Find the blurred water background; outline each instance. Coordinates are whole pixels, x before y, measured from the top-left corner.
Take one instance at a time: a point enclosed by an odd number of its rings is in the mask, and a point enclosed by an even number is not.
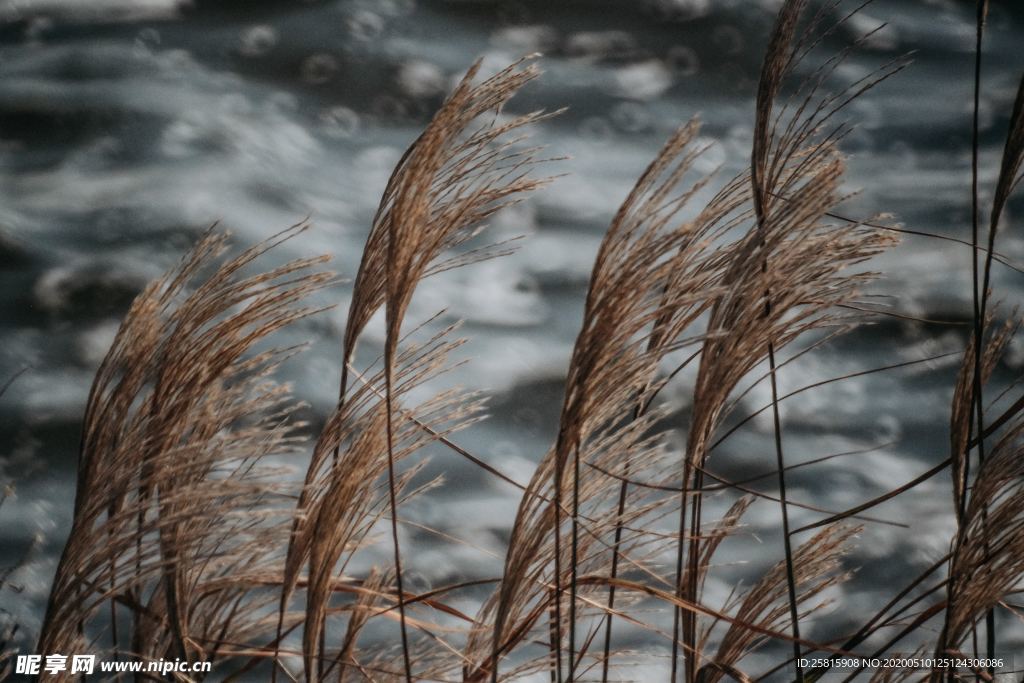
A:
[[[701,166],[728,176],[746,164],[752,135],[753,94],[777,0],[460,0],[194,0],[4,0],[0,13],[0,381],[28,366],[0,400],[2,480],[17,487],[0,510],[0,557],[9,565],[41,538],[28,563],[12,577],[21,590],[0,597],[31,639],[37,632],[55,562],[70,525],[77,440],[87,388],[128,304],[145,282],[167,268],[215,220],[246,246],[310,215],[316,228],[288,245],[277,258],[329,252],[340,275],[352,278],[376,204],[391,169],[457,78],[479,56],[491,72],[528,53],[541,51],[544,76],[514,100],[513,111],[570,108],[534,131],[554,156],[572,155],[551,170],[569,175],[493,222],[492,238],[526,235],[518,253],[425,282],[408,320],[422,321],[444,307],[447,318],[464,318],[469,362],[453,380],[491,395],[491,419],[460,435],[457,441],[524,483],[554,436],[565,370],[581,314],[587,278],[602,232],[639,173],[676,126],[699,113],[710,149]],[[851,81],[898,54],[916,51],[912,67],[868,94],[847,111],[857,128],[844,145],[851,156],[848,214],[892,213],[909,228],[969,239],[970,111],[974,3],[949,0],[877,0],[828,41],[833,49],[864,31],[889,21],[842,70]],[[948,456],[948,417],[955,356],[820,387],[783,403],[787,456],[793,463],[839,452],[872,450],[792,472],[790,498],[839,511],[910,479]],[[518,493],[456,457],[439,451],[429,472],[446,474],[448,484],[410,505],[406,516],[469,541],[454,545],[406,528],[407,568],[413,588],[496,574],[502,555]],[[908,527],[868,524],[847,561],[855,577],[834,595],[838,607],[818,621],[819,632],[856,625],[897,586],[945,554],[953,525],[947,473],[872,512]],[[900,314],[963,323],[970,315],[970,250],[954,243],[912,237],[873,266],[886,274],[872,292]],[[792,364],[779,378],[783,394],[817,380],[962,349],[965,327],[887,317]],[[994,1],[986,43],[981,119],[983,199],[990,196],[1016,84],[1024,65],[1024,7]],[[330,293],[339,309],[296,327],[290,341],[311,341],[310,352],[288,368],[313,421],[322,418],[337,394],[339,346],[349,291],[341,285]],[[748,515],[743,544],[727,551],[728,564],[709,585],[710,595],[724,598],[735,582],[779,559],[777,505],[757,504]],[[736,479],[772,469],[769,412],[725,443],[712,464]],[[1009,258],[1024,263],[1016,200],[998,247]],[[1020,273],[997,266],[995,295],[1013,305],[1022,294]],[[1014,344],[999,371],[1002,382],[1022,370],[1024,347]],[[745,398],[741,412],[762,408],[769,395],[761,386]],[[1022,630],[1006,619],[1006,655],[1022,644]],[[685,380],[669,394],[680,416],[688,410]],[[817,519],[819,514],[795,509],[795,526]]]

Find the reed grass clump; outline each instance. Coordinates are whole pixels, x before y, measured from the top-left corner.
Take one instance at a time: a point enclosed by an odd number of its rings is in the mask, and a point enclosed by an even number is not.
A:
[[[101,651],[113,659],[210,661],[225,679],[506,681],[541,676],[556,683],[631,678],[629,666],[654,662],[671,681],[819,680],[826,670],[799,667],[800,657],[881,656],[915,636],[920,653],[995,655],[996,619],[1024,577],[1024,473],[1021,468],[1023,398],[993,417],[981,395],[1018,324],[989,301],[997,231],[1024,159],[1024,93],[1016,99],[984,246],[974,217],[975,313],[951,405],[950,454],[943,464],[874,500],[837,512],[794,530],[787,491],[788,464],[777,379],[789,363],[882,313],[862,301],[873,258],[893,246],[901,230],[878,217],[843,218],[845,105],[908,65],[898,58],[856,82],[835,86],[843,61],[870,33],[837,54],[822,55],[822,41],[852,17],[834,0],[811,12],[806,0],[785,1],[770,36],[758,90],[749,167],[731,179],[701,172],[700,122],[683,123],[644,172],[611,222],[593,265],[581,326],[569,364],[556,439],[526,484],[518,483],[489,458],[458,446],[456,433],[484,417],[484,399],[473,391],[449,390],[422,397],[452,365],[458,326],[406,320],[413,295],[427,276],[505,253],[511,245],[472,246],[490,216],[552,180],[536,173],[544,152],[525,143],[522,131],[553,114],[503,115],[504,105],[540,72],[529,58],[483,80],[475,64],[397,164],[373,221],[356,276],[339,358],[339,400],[310,444],[290,392],[273,375],[298,349],[271,349],[276,333],[320,310],[303,301],[333,282],[322,257],[298,260],[262,273],[254,269],[261,255],[308,229],[303,223],[228,259],[226,238],[211,230],[174,269],[138,295],[95,379],[84,416],[73,527],[57,569],[38,648],[39,652]],[[447,448],[522,491],[499,578],[420,592],[409,589],[399,528],[405,503],[435,483],[418,478],[428,444]],[[842,559],[875,506],[950,468],[957,528],[948,553],[856,631],[813,638],[805,627],[852,572]],[[771,388],[772,439],[764,449],[779,491],[776,496],[724,478],[710,466],[720,444],[745,420],[740,400],[762,382]],[[762,574],[717,605],[705,590],[722,545],[742,534],[745,514],[759,498],[779,507],[781,545]],[[676,425],[659,396],[689,366],[692,412]],[[382,310],[386,333],[376,361],[360,368],[355,352],[371,319]],[[991,674],[993,670],[878,671],[878,681]],[[472,584],[489,586],[474,615],[457,609],[448,596]],[[392,561],[362,572],[367,551],[384,542]],[[774,669],[750,671],[751,654],[777,655]],[[978,45],[985,23],[980,3]]]

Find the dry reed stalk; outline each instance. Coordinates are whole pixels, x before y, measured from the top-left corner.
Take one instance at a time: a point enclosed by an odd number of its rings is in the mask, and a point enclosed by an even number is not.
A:
[[[434,263],[440,254],[468,239],[486,218],[510,202],[513,197],[537,188],[544,183],[527,176],[535,160],[531,152],[521,153],[501,137],[540,118],[540,114],[529,114],[504,124],[493,123],[460,140],[467,128],[481,115],[490,110],[498,110],[523,85],[537,75],[534,68],[520,69],[517,63],[475,88],[470,84],[479,67],[479,62],[469,72],[403,159],[389,184],[361,264],[352,306],[357,323],[383,299],[386,318],[386,336],[384,356],[389,487],[396,581],[399,596],[404,595],[397,526],[398,516],[395,481],[393,409],[395,359],[404,316],[419,280],[432,271],[454,266]],[[400,596],[402,651],[407,682],[413,680],[404,605]],[[354,333],[346,330],[345,363],[349,361],[361,324],[356,324]],[[384,248],[375,254],[370,244],[379,233],[376,246],[384,241]],[[341,395],[344,401],[345,381],[343,377]]]
[[[988,468],[984,452],[984,439],[1004,428],[1002,444],[1019,432],[1020,398],[998,418],[987,425],[979,406],[983,397],[982,389],[987,383],[1004,351],[1020,325],[1015,312],[1001,327],[992,332],[996,312],[989,309],[991,267],[996,233],[1009,197],[1020,181],[1024,150],[1024,80],[1015,99],[989,221],[988,249],[975,313],[979,316],[964,354],[953,393],[950,427],[951,453],[948,463],[952,466],[953,499],[957,520],[957,531],[951,543],[950,564],[950,580],[934,588],[946,588],[947,599],[920,616],[878,652],[882,653],[909,633],[926,622],[928,615],[940,611],[945,612],[945,623],[934,651],[940,652],[959,647],[966,612],[972,609],[971,596],[960,596],[963,586],[953,579],[969,560],[962,559],[966,544],[980,544],[986,553],[992,551],[987,545],[988,514],[986,501],[977,499],[986,489],[977,489],[977,482]],[[994,603],[989,604],[983,611],[986,624],[986,657],[993,660],[996,644]],[[975,446],[979,448],[978,469],[974,487],[971,482],[970,452]],[[881,626],[869,624],[856,638],[859,643]],[[977,161],[972,166],[972,199],[976,202]],[[929,676],[934,679],[953,676],[955,672],[936,669]],[[984,8],[979,3],[978,41],[979,45],[983,26]],[[980,84],[980,59],[976,58],[975,88]],[[1013,580],[1003,568],[1002,585],[1011,585]],[[970,631],[975,634],[976,621],[970,622]],[[972,507],[976,510],[973,521],[969,514]],[[995,670],[990,667],[987,673],[992,676]],[[924,575],[911,584],[918,584]]]
[[[838,188],[845,164],[835,147],[847,128],[830,122],[850,100],[905,66],[899,61],[835,93],[823,93],[826,83],[859,40],[802,78],[793,96],[780,107],[775,107],[786,81],[817,44],[822,36],[838,27],[820,28],[826,12],[836,8],[838,3],[826,3],[804,28],[800,21],[807,4],[804,0],[790,0],[781,7],[769,45],[759,84],[750,178],[754,218],[754,228],[739,242],[734,260],[722,284],[726,293],[715,303],[702,349],[683,476],[684,486],[699,493],[713,436],[723,419],[730,393],[758,364],[767,361],[771,386],[777,469],[779,478],[789,602],[795,656],[799,654],[798,603],[790,537],[775,362],[777,352],[807,332],[828,328],[843,329],[853,321],[836,311],[853,302],[857,289],[870,275],[848,271],[894,243],[882,231],[864,224],[840,227],[827,222],[842,198]],[[684,493],[680,501],[679,545],[677,555],[677,597],[691,601],[699,599],[696,568],[700,560],[701,495]],[[677,610],[675,620],[681,644],[673,644],[673,680],[678,666],[679,649],[685,650],[684,680],[693,681],[697,670],[697,614]],[[690,540],[686,552],[682,540],[688,529]]]
[[[1013,107],[988,225],[988,251],[994,249],[998,228],[1008,200],[1021,179],[1021,168],[1024,161],[1024,78],[1021,79]],[[974,335],[968,344],[973,353],[974,368],[983,367],[986,362],[984,344],[976,344],[975,339],[986,339],[986,327],[993,321],[988,309],[993,255],[988,252],[979,286],[977,258],[973,259],[975,306],[975,320]],[[979,3],[979,20],[975,85],[974,142],[972,149],[972,201],[973,233],[976,240],[978,231],[977,144],[977,112],[980,82],[980,46],[984,15],[988,3]],[[971,371],[972,382],[969,403],[974,409],[977,422],[976,427],[967,420],[968,443],[975,433],[985,434],[983,386],[991,370]],[[963,443],[963,453],[957,453],[955,457],[961,458],[963,471],[956,480],[966,487],[968,478],[967,443]],[[984,460],[984,437],[977,441],[980,462]],[[958,391],[954,399],[954,412],[958,411],[958,403],[964,400],[963,392]],[[961,491],[957,496],[957,510],[962,513],[963,495]],[[997,359],[1001,353],[1001,347],[988,356]],[[1001,339],[997,337],[987,343],[998,343]]]
[[[961,523],[966,510],[969,489],[968,468],[969,443],[972,439],[972,423],[976,382],[974,376],[978,363],[973,335],[968,341],[956,380],[951,407],[950,431],[954,509]],[[989,311],[985,327],[987,336],[982,345],[980,384],[987,384],[1006,348],[1019,327],[1019,323],[1007,321],[1003,327],[993,332],[989,329],[995,316]]]
[[[559,577],[555,575],[555,528],[554,495],[550,488],[556,463],[552,450],[543,459],[525,493],[514,523],[501,584],[477,616],[478,627],[471,632],[465,651],[472,664],[465,667],[463,677],[467,681],[496,680],[499,675],[496,667],[519,646],[547,640],[549,631],[553,640],[551,653],[546,650],[536,661],[546,665],[566,636],[566,611],[560,611],[561,623],[555,616],[555,606],[565,599],[556,593],[556,583],[565,588],[569,586],[572,573],[569,542],[560,543]],[[645,563],[660,552],[665,539],[644,539],[643,520],[657,514],[664,501],[636,501],[623,516],[617,515],[614,506],[619,480],[594,474],[597,470],[583,470],[579,483],[580,513],[580,533],[576,546],[576,573],[607,573],[609,545],[603,538],[617,523],[638,537],[630,540],[628,562],[634,571],[645,571]],[[665,452],[659,439],[645,436],[657,416],[653,414],[590,443],[589,460],[600,467],[615,466],[627,462],[654,468],[665,459]],[[593,584],[577,595],[588,611],[603,611],[600,601],[594,597],[603,587]],[[561,500],[570,500],[573,484],[566,478],[563,482]],[[562,519],[572,516],[568,506],[563,504],[560,515]],[[564,525],[556,531],[568,541],[569,531]],[[525,668],[541,668],[536,662],[526,661]],[[550,625],[541,627],[540,621],[550,616]]]
[[[389,180],[373,222],[356,277],[343,342],[342,401],[348,386],[348,364],[353,360],[356,344],[371,318],[382,306],[394,308],[393,317],[400,323],[418,281],[427,276],[509,252],[505,243],[457,254],[450,253],[477,235],[489,217],[545,184],[548,180],[531,178],[528,173],[542,160],[536,158],[540,148],[522,148],[522,128],[553,116],[539,111],[502,120],[498,114],[515,93],[539,75],[539,68],[522,60],[476,85],[480,62],[472,66],[418,139],[406,151]],[[486,113],[492,117],[480,123]]]
[[[367,677],[356,656],[357,641],[360,633],[372,615],[373,610],[379,599],[379,595],[389,578],[383,573],[373,568],[366,580],[366,586],[369,590],[361,594],[352,608],[342,645],[334,661],[339,668],[338,678],[340,683],[344,683],[347,678],[348,668],[355,669]]]
[[[16,642],[21,639],[23,631],[22,627],[14,614],[5,608],[0,608],[0,681],[7,680],[14,672],[15,658],[18,652]],[[12,564],[0,570],[0,596],[6,596],[21,593],[23,588],[11,581],[11,577],[17,572],[26,566],[42,541],[41,537],[37,536],[22,557]],[[11,494],[11,486],[6,486],[0,497],[0,509]]]
[[[216,266],[226,246],[225,238],[209,233],[172,272],[152,283],[135,299],[92,385],[84,422],[73,525],[57,570],[38,647],[41,652],[96,651],[95,622],[103,605],[110,605],[111,651],[143,659],[168,658],[212,660],[223,642],[246,642],[264,627],[256,616],[268,597],[250,590],[242,576],[273,570],[267,548],[286,542],[289,516],[279,468],[268,465],[268,458],[290,457],[298,442],[287,388],[272,382],[273,372],[292,351],[253,351],[267,336],[317,311],[298,304],[331,281],[330,274],[309,271],[326,258],[302,259],[254,276],[241,273],[264,253],[307,228],[302,223]],[[130,635],[117,633],[119,606],[132,616]],[[213,271],[191,294],[186,291],[203,271]]]
[[[612,575],[624,556],[622,535],[626,518],[637,518],[638,509],[625,510],[623,483],[600,472],[630,472],[633,462],[641,472],[664,457],[644,442],[642,433],[653,424],[646,405],[657,389],[657,366],[667,354],[695,341],[681,337],[707,307],[716,290],[715,280],[728,265],[727,255],[717,242],[737,223],[733,212],[745,199],[744,183],[732,182],[693,220],[681,221],[679,214],[708,181],[701,177],[684,189],[679,188],[702,150],[693,146],[698,128],[693,122],[673,136],[639,181],[617,214],[599,250],[588,293],[584,321],[571,362],[558,439],[535,473],[514,524],[502,585],[479,619],[486,624],[493,614],[494,631],[472,638],[466,651],[490,658],[470,674],[474,679],[498,677],[497,662],[527,636],[545,606],[552,609],[554,676],[573,679],[580,655],[575,646],[578,601],[578,576],[589,561],[606,557],[606,553],[589,554],[595,535],[613,528]],[[617,501],[614,508],[599,513],[598,501]],[[586,533],[581,533],[582,506],[588,506]],[[569,654],[563,658],[562,639],[569,636]],[[568,610],[563,610],[565,588],[568,592]]]
[[[973,336],[974,364],[971,389],[971,404],[976,422],[970,425],[969,433],[984,434],[984,409],[982,364],[985,317],[985,303],[988,294],[987,285],[983,290],[979,276],[978,249],[979,243],[979,179],[980,99],[982,68],[982,45],[988,9],[988,0],[979,0],[976,4],[976,19],[973,91],[971,178],[971,222],[973,251],[971,265],[974,338]],[[986,620],[986,631],[991,651],[994,647],[994,613],[990,613]],[[979,466],[985,461],[985,441],[982,437],[976,444]],[[969,476],[968,470],[970,461],[968,453],[963,459],[963,482],[966,487]],[[966,497],[966,488],[960,497],[962,503]],[[959,506],[956,513],[962,517],[963,509]],[[990,239],[994,240],[994,230],[990,230]]]
[[[671,226],[670,220],[710,179],[700,179],[682,195],[674,196],[674,187],[683,179],[700,150],[682,155],[698,131],[695,121],[675,134],[643,175],[619,211],[598,256],[588,298],[588,325],[578,339],[572,368],[581,370],[570,386],[582,396],[596,392],[585,384],[604,380],[586,365],[609,364],[610,358],[587,359],[588,347],[600,349],[608,330],[621,330],[622,340],[612,342],[629,345],[632,335],[647,339],[644,352],[652,366],[633,377],[635,396],[632,420],[644,415],[661,385],[654,382],[655,373],[662,360],[678,346],[684,333],[708,307],[714,295],[714,283],[729,255],[715,246],[742,219],[734,214],[745,198],[741,180],[726,185],[694,220],[677,229],[683,236],[682,244],[653,245],[658,258],[668,260],[675,272],[663,285],[648,275],[648,282],[662,288],[646,294],[656,315],[651,324],[641,318],[623,329],[618,317],[628,319],[629,311],[603,292],[633,286],[639,293],[643,286],[635,275],[620,285],[618,272],[643,266],[644,252],[660,232]],[[608,678],[615,603],[615,584],[620,566],[623,525],[618,520],[615,525],[609,589],[602,662],[602,681]],[[616,515],[621,518],[626,512],[630,464],[627,460],[621,467],[622,474]],[[574,498],[578,490],[579,448],[574,449]],[[573,501],[573,538],[578,535],[576,515],[577,500]],[[611,345],[604,353],[614,356]]]
[[[775,101],[779,94],[784,77],[789,70],[790,51],[805,2],[786,2],[778,15],[762,69],[757,95],[755,133],[751,159],[751,180],[758,232],[762,235],[768,231],[769,209],[768,200],[774,188],[769,177],[769,158],[772,135],[769,131],[770,120]],[[777,372],[774,339],[769,338],[767,348],[774,436],[781,512],[788,601],[793,639],[800,637],[797,593],[792,551],[781,424],[778,401]],[[771,316],[772,303],[770,290],[765,290],[765,317]],[[797,683],[803,683],[803,668],[797,665]],[[768,271],[769,261],[766,254],[762,263],[762,270]],[[799,646],[794,642],[794,656],[799,656]]]
[[[937,656],[960,651],[960,646],[975,624],[1012,592],[1019,589],[1024,570],[1024,518],[1021,513],[1024,508],[1024,461],[1020,452],[1021,438],[1024,434],[1024,424],[1018,422],[1008,429],[995,445],[985,462],[978,470],[966,508],[957,548],[950,567],[950,578],[945,622],[935,650]],[[945,674],[945,669],[937,669],[933,674]]]
[[[953,411],[955,418],[966,409],[969,416],[973,410],[974,423],[968,418],[966,443],[957,445],[963,449],[953,453],[954,473],[954,500],[961,529],[966,515],[966,502],[970,476],[970,451],[967,445],[977,433],[978,468],[983,468],[986,460],[985,437],[986,431],[983,388],[987,377],[985,366],[988,358],[999,358],[1001,346],[991,353],[985,348],[986,326],[990,321],[988,306],[995,241],[1000,221],[1009,197],[1020,180],[1020,171],[1024,155],[1024,79],[1022,79],[1014,104],[988,225],[987,250],[982,273],[979,278],[978,252],[976,248],[972,260],[973,320],[974,328],[969,348],[973,355],[973,366],[969,372],[971,383],[968,397],[959,387],[954,399]],[[987,0],[979,0],[977,6],[972,131],[972,165],[971,190],[972,244],[978,247],[980,222],[978,177],[980,92],[981,88],[982,43],[988,6]],[[994,659],[996,644],[994,606],[986,615],[986,658]],[[954,542],[954,560],[964,540],[959,530]],[[954,603],[951,584],[947,616]],[[989,667],[988,674],[993,675],[994,669]],[[998,337],[993,341],[997,344],[1002,340]]]
[[[359,548],[355,540],[383,510],[368,516],[372,491],[366,487],[385,467],[401,634],[403,667],[407,681],[413,676],[398,532],[398,477],[395,466],[427,443],[440,440],[472,418],[479,405],[455,394],[444,394],[412,411],[403,410],[398,402],[407,391],[441,371],[447,355],[457,344],[435,337],[421,356],[399,350],[403,319],[419,280],[432,274],[506,252],[504,244],[452,255],[452,252],[479,233],[488,217],[548,182],[528,175],[538,162],[538,148],[522,148],[520,129],[548,116],[537,112],[502,120],[501,109],[516,92],[540,73],[536,67],[520,61],[478,84],[479,61],[467,73],[421,135],[406,152],[389,181],[369,235],[357,275],[343,343],[343,365],[338,409],[322,436],[309,469],[296,528],[288,553],[289,565],[280,610],[281,620],[305,562],[318,579],[307,593],[305,644],[307,678],[314,681],[322,674],[324,621],[330,596],[324,587],[342,556]],[[380,370],[353,393],[349,387],[356,344],[369,320],[383,305],[386,316],[386,340]]]
[[[390,444],[385,436],[388,423],[384,398],[384,376],[382,372],[362,382],[327,422],[316,445],[299,502],[297,520],[287,556],[281,605],[284,610],[300,579],[304,568],[308,565],[309,584],[305,594],[303,644],[307,681],[321,680],[330,658],[322,646],[335,575],[344,572],[353,555],[364,546],[376,522],[389,514],[392,489],[398,497],[411,473],[382,485],[377,482],[388,473],[388,461],[402,462],[427,444],[471,423],[479,412],[480,402],[457,392],[443,392],[412,408],[397,410]],[[405,348],[395,359],[393,394],[396,400],[445,371],[448,354],[462,342],[449,340],[447,329],[422,345]],[[397,604],[403,604],[405,595],[399,588]],[[338,451],[341,455],[335,463],[331,456]]]

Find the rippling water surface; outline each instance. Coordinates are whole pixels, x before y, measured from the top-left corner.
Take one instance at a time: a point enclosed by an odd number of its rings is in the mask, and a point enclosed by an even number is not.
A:
[[[38,536],[42,543],[14,578],[24,591],[1,598],[34,638],[59,549],[69,529],[78,429],[88,386],[130,300],[145,282],[170,266],[201,231],[216,220],[246,246],[310,215],[316,228],[288,245],[278,258],[329,252],[340,275],[352,277],[376,203],[394,164],[461,73],[478,56],[490,72],[529,52],[542,52],[545,75],[514,100],[514,110],[570,108],[534,133],[556,156],[570,155],[553,170],[567,174],[533,199],[496,219],[493,237],[527,236],[518,253],[427,281],[408,319],[422,321],[444,307],[447,318],[464,318],[469,362],[453,380],[491,394],[491,419],[460,435],[461,443],[524,482],[554,436],[565,368],[580,319],[586,281],[602,232],[636,177],[676,125],[699,113],[711,149],[701,163],[728,176],[748,160],[756,76],[777,2],[729,0],[443,2],[434,0],[294,1],[8,0],[0,10],[0,380],[29,367],[0,400],[0,449],[4,481],[16,481],[17,493],[0,508],[0,558],[17,558]],[[859,126],[844,144],[851,157],[849,213],[891,212],[909,228],[969,239],[969,139],[973,6],[949,0],[878,0],[829,41],[835,48],[855,34],[889,21],[841,71],[853,80],[896,55],[915,50],[914,65],[852,105],[847,116]],[[838,452],[870,450],[792,473],[790,498],[836,511],[910,479],[946,457],[948,412],[955,357],[819,387],[782,404],[788,458],[795,462]],[[420,587],[495,574],[502,553],[517,493],[449,454],[437,453],[430,471],[447,474],[447,484],[411,505],[408,515],[470,542],[453,546],[410,531],[408,572]],[[948,476],[941,476],[873,512],[908,528],[868,523],[848,561],[857,574],[836,596],[840,607],[822,622],[854,625],[904,580],[945,554],[952,525]],[[886,274],[871,292],[900,314],[963,323],[970,308],[970,251],[957,243],[911,237],[873,266]],[[838,375],[959,350],[965,327],[887,317],[795,363],[780,377],[782,393]],[[981,110],[983,199],[990,195],[1016,82],[1024,66],[1024,13],[1014,2],[993,3]],[[312,340],[310,353],[288,369],[297,391],[321,418],[337,393],[338,351],[348,289],[331,291],[340,308],[293,329],[292,341]],[[728,550],[728,566],[708,591],[723,597],[741,577],[778,559],[777,506],[759,503],[749,513],[746,543]],[[712,463],[724,474],[742,479],[771,468],[770,422],[759,419],[728,441]],[[1024,263],[1019,201],[1011,204],[1000,250]],[[999,267],[994,282],[997,298],[1019,302],[1022,275]],[[1004,381],[1024,365],[1024,347],[1013,346],[999,372]],[[745,411],[763,407],[768,389],[757,387],[744,401]],[[670,398],[682,415],[689,401],[682,385]],[[818,518],[818,513],[795,511],[796,526]]]

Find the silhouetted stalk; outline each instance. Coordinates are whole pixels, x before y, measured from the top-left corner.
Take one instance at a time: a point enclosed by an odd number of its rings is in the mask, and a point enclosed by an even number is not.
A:
[[[991,259],[991,253],[986,259],[984,286],[979,286],[979,273],[978,254],[980,213],[978,180],[979,172],[980,122],[979,124],[982,45],[987,7],[987,0],[978,0],[977,7],[973,94],[972,129],[971,196],[972,244],[974,248],[972,261],[974,333],[973,403],[976,412],[977,434],[984,434],[984,413],[982,365],[987,290]],[[994,607],[986,612],[986,645],[987,657],[995,658],[995,622]],[[964,520],[970,459],[969,453],[965,455],[965,475],[962,483],[965,488],[960,497],[961,502],[960,519],[962,524]],[[977,443],[979,469],[985,465],[985,442],[982,436]],[[989,230],[989,250],[994,247],[995,227]],[[983,535],[987,536],[986,526],[987,511],[983,510]],[[973,629],[975,658],[978,654],[975,628]],[[951,604],[955,596],[950,596]]]
[[[560,679],[560,660],[558,659],[559,649],[559,626],[557,604],[557,590],[551,592],[552,606],[549,610],[549,643],[550,651],[549,655],[550,663],[550,680],[555,683]],[[497,656],[496,659],[492,681],[497,683],[498,679],[497,674]]]
[[[601,682],[607,683],[610,663],[610,652],[612,633],[613,611],[615,604],[615,586],[614,581],[618,576],[621,543],[623,531],[623,522],[628,494],[628,487],[629,483],[625,478],[628,478],[630,466],[628,459],[624,467],[623,474],[624,478],[621,483],[619,493],[616,514],[612,562],[610,572],[610,576],[613,582],[609,587],[608,596],[608,613],[605,618],[605,628],[603,650],[602,673]]]
[[[573,491],[571,533],[571,574],[570,587],[568,669],[567,678],[570,683],[575,680],[576,658],[577,587],[578,571],[578,548],[579,544],[577,519],[579,514],[580,496],[579,486],[580,470],[580,459],[579,446],[577,443],[573,450]]]
[[[773,400],[773,421],[778,472],[780,506],[782,515],[784,548],[786,560],[787,586],[792,627],[794,655],[798,656],[800,651],[798,640],[800,636],[796,586],[788,511],[786,484],[786,472],[782,441],[782,435],[775,370],[774,347],[769,345],[769,360],[771,375],[771,389]],[[798,683],[804,680],[802,667],[796,661],[796,671]]]
[[[690,501],[691,510],[690,527],[690,546],[688,552],[686,577],[688,586],[687,595],[692,602],[698,602],[700,550],[704,471],[706,460],[702,456],[701,463],[694,475],[694,489]],[[684,615],[683,641],[688,648],[684,654],[687,665],[686,675],[688,681],[696,681],[697,659],[697,613],[688,610]]]
[[[689,453],[684,453],[684,463],[682,485],[680,492],[680,511],[676,560],[676,582],[675,597],[681,600],[685,598],[684,589],[684,565],[685,531],[687,527],[687,505],[692,468]],[[678,667],[679,646],[683,615],[683,609],[677,605],[674,609],[670,683],[677,683]],[[689,653],[685,654],[689,661]]]
[[[793,534],[799,533],[831,524],[853,516],[863,511],[874,507],[899,495],[917,486],[940,473],[950,465],[952,459],[948,458],[905,484],[891,490],[884,494],[829,518],[808,524],[793,530]]]
[[[774,188],[772,174],[762,178],[762,171],[768,170],[767,164],[771,153],[771,137],[769,123],[780,84],[779,76],[771,73],[778,65],[774,62],[791,49],[791,43],[803,6],[797,2],[785,4],[780,10],[763,66],[757,92],[755,133],[751,153],[751,185],[757,232],[762,252],[761,271],[767,276],[769,265],[767,250],[767,222],[770,209],[766,192]],[[798,642],[800,638],[798,603],[788,511],[785,466],[778,395],[774,340],[770,336],[767,341],[774,438],[778,475],[780,508],[782,517],[787,589],[796,672],[797,683],[803,683],[804,677],[799,661],[800,647]],[[770,289],[766,286],[764,293],[764,319],[769,326],[773,307]]]
[[[779,498],[783,527],[782,531],[785,557],[788,598],[790,615],[797,683],[803,683],[804,677],[802,668],[799,663],[800,645],[799,617],[788,508],[786,482],[786,469],[783,446],[778,392],[774,341],[768,340],[768,354],[774,441],[778,474]],[[766,199],[762,190],[758,160],[761,155],[759,136],[755,136],[751,167],[751,179],[758,233],[761,237],[761,249],[766,250],[765,236],[767,212]],[[766,321],[770,320],[772,313],[770,290],[764,292],[765,302],[764,316]],[[767,274],[769,266],[766,252],[762,260],[762,273]],[[771,106],[768,102],[769,112]]]
[[[621,541],[624,528],[623,523],[628,496],[629,476],[631,461],[627,459],[624,464],[616,511],[612,561],[609,575],[611,579],[608,594],[608,612],[605,617],[605,627],[602,666],[602,683],[607,683],[609,673],[613,615],[616,587],[614,582],[618,577]],[[642,396],[638,395],[639,402],[632,415],[634,422],[644,414],[652,399],[643,402]],[[653,338],[648,345],[648,351],[653,345]]]
[[[392,415],[392,383],[394,348],[392,347],[385,362],[386,382],[386,406],[389,502],[391,514],[391,531],[394,554],[394,561],[396,577],[397,601],[399,612],[404,673],[407,683],[412,683],[412,669],[407,630],[405,606],[405,594],[403,586],[401,554],[398,533],[398,517],[397,486],[395,472]]]
[[[554,623],[552,629],[552,645],[554,649],[553,662],[554,666],[556,683],[562,683],[562,646],[561,629],[562,625],[561,600],[562,587],[561,582],[561,527],[562,487],[564,476],[564,464],[560,459],[556,462],[554,476],[554,555],[555,583],[553,599],[554,603]]]

